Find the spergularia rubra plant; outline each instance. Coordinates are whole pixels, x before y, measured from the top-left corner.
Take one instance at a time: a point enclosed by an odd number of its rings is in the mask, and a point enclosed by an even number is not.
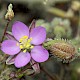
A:
[[[30,30],[25,24],[19,21],[17,21],[13,24],[12,29],[12,39],[6,40],[3,41],[1,45],[1,50],[6,54],[13,55],[17,55],[14,61],[14,65],[18,68],[22,67],[28,64],[32,58],[34,61],[41,63],[39,62],[43,62],[47,60],[49,56],[49,55],[48,51],[44,48],[43,49],[42,43],[45,41],[46,37],[46,32],[45,28],[41,27],[42,26],[36,27]]]

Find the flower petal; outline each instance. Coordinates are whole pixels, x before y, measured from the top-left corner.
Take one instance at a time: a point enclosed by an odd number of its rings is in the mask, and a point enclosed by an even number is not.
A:
[[[43,62],[47,60],[49,56],[49,55],[48,51],[41,46],[35,46],[31,51],[31,55],[33,59],[37,62]]]
[[[12,29],[12,33],[15,38],[19,41],[21,37],[25,36],[29,36],[29,30],[27,26],[23,23],[19,21],[17,21],[13,24]]]
[[[17,41],[13,40],[6,40],[2,42],[1,46],[1,50],[6,54],[13,55],[17,54],[20,50],[20,49],[17,45]]]
[[[35,45],[38,45],[43,43],[46,38],[46,29],[42,27],[37,27],[33,29],[32,28],[30,35],[31,38],[32,36],[32,40],[31,43]]]
[[[26,53],[20,52],[15,59],[15,63],[14,61],[16,67],[18,68],[22,67],[26,65],[30,62],[31,57],[29,53],[27,51]]]

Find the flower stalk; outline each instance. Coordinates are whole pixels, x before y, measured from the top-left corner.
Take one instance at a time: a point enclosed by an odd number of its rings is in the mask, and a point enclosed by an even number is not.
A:
[[[12,9],[13,8],[12,4],[9,4],[7,11],[7,13],[5,15],[5,19],[8,21],[4,30],[3,37],[2,35],[1,44],[3,42],[7,29],[10,22],[13,18],[14,17],[14,13]]]
[[[1,39],[1,44],[3,42],[7,29],[10,22],[11,21],[8,21],[4,30],[4,31],[3,35]]]
[[[59,79],[55,76],[57,75],[53,75],[52,77],[52,75],[47,72],[49,71],[46,71],[42,66],[41,69],[51,80],[57,80]]]

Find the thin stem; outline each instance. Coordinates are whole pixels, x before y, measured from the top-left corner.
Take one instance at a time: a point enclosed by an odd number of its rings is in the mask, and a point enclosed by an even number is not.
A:
[[[80,37],[80,19],[79,17],[78,27],[77,36],[76,34],[76,39],[79,39]]]
[[[4,39],[8,26],[10,22],[9,19],[7,23],[7,24],[4,30],[4,31],[1,41],[1,44]]]
[[[41,69],[51,80],[59,80],[56,78],[58,77],[54,75],[54,76],[51,75],[47,72],[49,71],[46,71],[42,66]]]
[[[72,69],[71,71],[70,64],[68,63],[62,63],[61,68],[63,68],[63,73],[61,77],[60,75],[60,80],[64,80],[66,77],[66,75],[71,75],[72,73]]]

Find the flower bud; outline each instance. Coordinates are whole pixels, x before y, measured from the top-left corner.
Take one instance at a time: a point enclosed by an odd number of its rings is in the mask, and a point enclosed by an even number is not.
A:
[[[12,20],[13,16],[14,18],[14,13],[12,9],[13,8],[12,4],[9,4],[7,12],[5,16],[5,19],[10,20]]]
[[[80,10],[80,2],[75,0],[76,1],[72,1],[72,3],[71,8],[75,11],[76,11]]]

